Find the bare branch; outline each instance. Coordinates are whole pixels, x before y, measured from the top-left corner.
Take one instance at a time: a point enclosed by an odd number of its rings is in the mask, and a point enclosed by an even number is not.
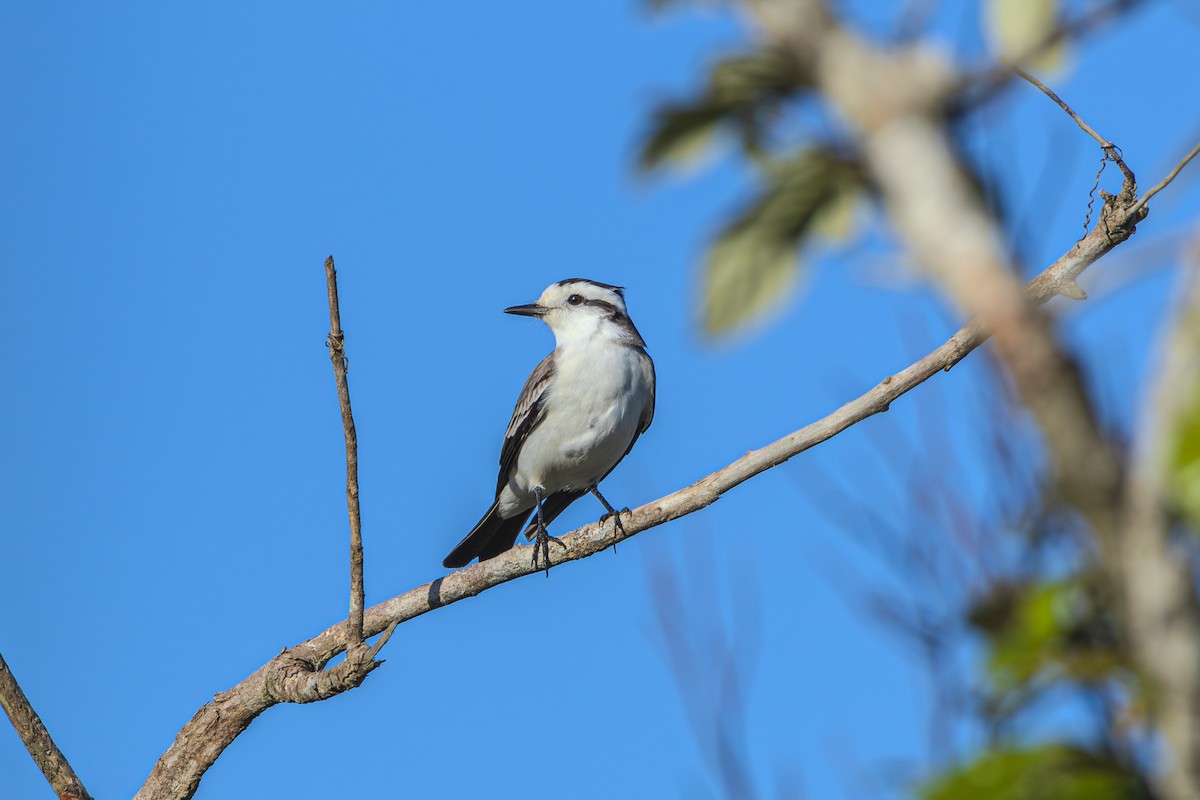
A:
[[[346,492],[350,529],[350,604],[348,616],[352,648],[363,643],[362,624],[364,606],[363,555],[357,469],[357,436],[351,408],[347,377],[347,360],[344,349],[344,334],[341,328],[336,272],[333,257],[328,256],[324,265],[326,275],[331,327],[327,342],[333,367],[344,430],[347,472]]]
[[[60,800],[91,800],[91,796],[49,734],[42,721],[33,708],[4,659],[0,653],[0,703],[31,756]]]
[[[1130,182],[1136,181],[1134,175],[1121,158],[1119,148],[1101,136],[1084,120],[1056,93],[1034,76],[1013,63],[1012,68],[1015,73],[1036,87],[1062,108],[1080,128],[1097,142],[1105,153],[1106,157],[1116,163],[1126,180]]]
[[[1141,209],[1155,195],[1171,183],[1188,163],[1200,153],[1200,143],[1197,143],[1192,149],[1172,170],[1164,179],[1150,189],[1139,199],[1135,209]]]
[[[304,642],[283,651],[237,685],[219,694],[197,712],[157,763],[134,800],[154,800],[192,797],[203,775],[225,749],[258,715],[276,703],[320,700],[359,685],[366,675],[349,670],[349,660],[328,671],[322,669],[351,643],[349,622],[341,622]],[[744,456],[687,487],[638,508],[622,517],[624,530],[596,522],[562,536],[566,551],[551,549],[552,565],[588,557],[636,534],[707,507],[732,488],[830,438],[865,419],[886,411],[894,400],[940,372],[950,369],[988,338],[981,325],[973,323],[962,328],[943,345],[824,418]],[[362,632],[369,637],[436,609],[470,597],[536,571],[524,548],[515,548],[506,554],[452,573],[365,610]],[[1131,233],[1133,222],[1114,215],[1111,235],[1098,227],[1026,286],[1030,303],[1045,303],[1093,263]],[[373,669],[381,662],[369,662],[364,669]]]

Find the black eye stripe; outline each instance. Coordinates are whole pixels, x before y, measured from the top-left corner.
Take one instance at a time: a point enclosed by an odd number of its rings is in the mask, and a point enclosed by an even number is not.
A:
[[[603,300],[593,299],[588,299],[583,301],[585,305],[600,308],[614,316],[620,313],[617,307],[613,304]]]

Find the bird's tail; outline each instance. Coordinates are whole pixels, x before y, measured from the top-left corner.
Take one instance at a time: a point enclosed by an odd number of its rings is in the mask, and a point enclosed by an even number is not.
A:
[[[453,569],[464,567],[472,560],[477,557],[482,561],[496,556],[513,547],[529,515],[528,510],[506,520],[500,516],[497,501],[464,539],[456,545],[443,561],[443,567]]]

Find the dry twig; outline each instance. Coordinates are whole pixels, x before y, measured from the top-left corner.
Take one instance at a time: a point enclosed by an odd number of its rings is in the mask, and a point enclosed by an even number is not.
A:
[[[350,529],[350,601],[348,618],[352,648],[363,643],[362,624],[364,604],[363,559],[357,466],[357,436],[351,408],[347,377],[347,360],[344,349],[344,334],[341,328],[336,272],[333,257],[328,256],[324,265],[326,276],[330,318],[330,332],[326,341],[334,371],[344,432],[347,470],[346,494]]]

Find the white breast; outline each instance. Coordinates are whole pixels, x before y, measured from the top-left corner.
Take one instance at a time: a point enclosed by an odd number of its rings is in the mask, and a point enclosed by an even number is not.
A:
[[[619,462],[635,437],[649,394],[646,376],[640,364],[640,353],[626,346],[607,344],[602,346],[560,348],[556,353],[556,371],[544,419],[530,435],[521,451],[510,487],[521,500],[532,499],[534,486],[541,486],[546,495],[565,490],[591,488]]]

